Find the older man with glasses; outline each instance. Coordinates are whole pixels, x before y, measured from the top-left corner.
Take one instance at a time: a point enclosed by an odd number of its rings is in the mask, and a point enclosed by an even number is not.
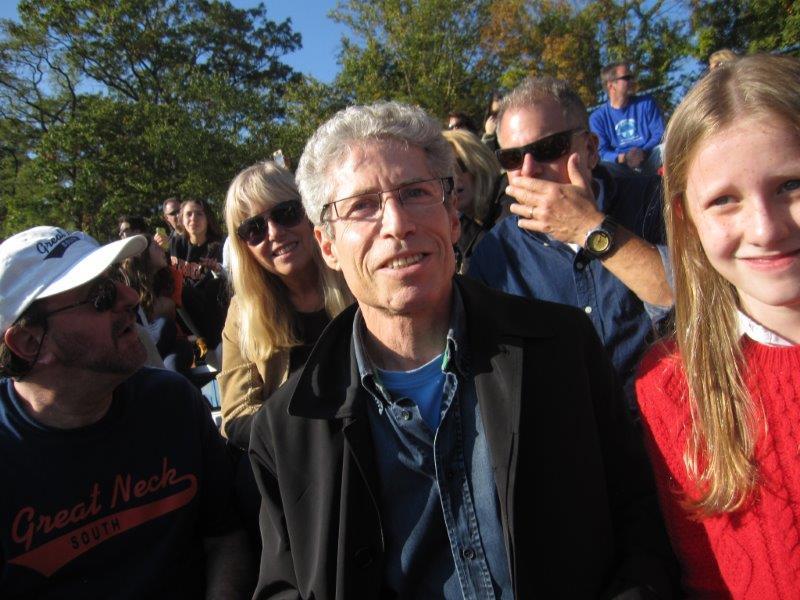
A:
[[[232,499],[231,468],[225,446],[198,391],[185,378],[170,371],[142,368],[146,353],[136,332],[135,311],[139,295],[113,277],[118,262],[142,252],[148,244],[144,236],[135,235],[101,247],[85,233],[42,226],[16,234],[0,245],[0,485],[0,598],[249,598],[248,551]]]
[[[582,309],[592,321],[624,385],[631,410],[635,409],[633,381],[638,363],[652,330],[651,315],[657,320],[666,313],[673,300],[663,264],[666,259],[660,205],[660,178],[635,176],[614,178],[598,164],[598,139],[588,128],[586,108],[578,96],[563,81],[545,77],[528,79],[503,100],[498,118],[499,163],[507,170],[510,184],[506,192],[517,201],[510,209],[519,218],[502,220],[476,247],[467,273],[499,291],[571,305]]]
[[[614,382],[613,372],[586,317],[574,308],[532,301],[495,292],[471,280],[456,276],[453,247],[460,230],[453,200],[455,158],[436,121],[420,109],[394,102],[347,108],[322,125],[307,143],[297,173],[299,188],[324,259],[331,268],[341,271],[357,302],[332,321],[315,346],[305,366],[265,403],[254,419],[249,451],[263,502],[260,518],[263,548],[257,598],[450,598],[611,597],[646,590],[668,593],[663,562],[669,554],[641,447]]]
[[[608,101],[595,110],[590,117],[590,127],[600,140],[599,154],[602,161],[623,165],[634,170],[654,174],[661,165],[660,143],[665,129],[661,112],[652,96],[635,94],[636,79],[627,62],[619,62],[605,66],[601,72],[601,78],[608,96]]]

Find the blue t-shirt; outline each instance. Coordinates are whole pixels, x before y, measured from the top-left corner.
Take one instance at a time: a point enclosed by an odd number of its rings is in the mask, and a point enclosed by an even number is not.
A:
[[[433,432],[437,430],[441,417],[442,394],[445,380],[445,375],[442,369],[443,353],[437,356],[428,363],[411,371],[390,371],[378,369],[379,375],[383,384],[394,396],[411,398],[419,408],[421,415]]]
[[[634,147],[642,148],[647,154],[660,143],[664,132],[663,119],[660,110],[652,97],[648,95],[632,97],[625,107],[618,109],[614,108],[607,102],[593,112],[589,118],[591,131],[598,135],[600,142],[599,152],[602,160],[616,164],[618,155]]]

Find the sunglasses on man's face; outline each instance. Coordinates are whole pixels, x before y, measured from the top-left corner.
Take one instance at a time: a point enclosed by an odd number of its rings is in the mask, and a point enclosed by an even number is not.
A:
[[[305,215],[301,202],[297,200],[288,200],[280,203],[270,210],[244,220],[237,229],[237,236],[252,247],[261,243],[266,238],[268,230],[268,221],[285,228],[295,227],[304,219]]]
[[[176,210],[165,213],[167,216],[174,217],[178,216],[179,212],[180,212],[179,209],[176,209]]]
[[[86,299],[63,307],[58,308],[41,316],[47,318],[64,311],[84,305],[89,304],[99,313],[105,312],[111,310],[117,302],[117,285],[114,279],[106,275],[102,275],[96,278]]]
[[[515,170],[521,168],[526,154],[530,154],[536,162],[551,162],[562,157],[567,154],[571,147],[572,136],[576,133],[585,130],[582,128],[575,128],[556,133],[521,147],[497,149],[495,153],[499,163],[505,170]]]
[[[634,75],[630,74],[625,74],[627,75],[620,76],[615,78],[614,81],[624,80],[626,81],[630,81],[634,80]]]

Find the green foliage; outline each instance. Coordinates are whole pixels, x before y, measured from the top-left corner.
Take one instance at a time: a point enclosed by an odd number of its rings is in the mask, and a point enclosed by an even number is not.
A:
[[[489,17],[490,0],[377,0],[341,0],[331,15],[334,20],[348,26],[352,32],[350,38],[343,39],[340,57],[341,71],[336,81],[336,86],[348,92],[357,103],[366,103],[384,99],[391,99],[418,104],[440,118],[453,110],[464,111],[477,117],[482,115],[484,103],[500,74],[495,61],[480,46],[481,31]]]
[[[21,24],[3,22],[0,43],[0,112],[8,146],[0,160],[0,190],[5,208],[0,236],[42,222],[81,228],[103,239],[114,231],[116,218],[122,213],[154,215],[161,200],[170,195],[203,197],[220,207],[228,184],[237,171],[266,155],[271,145],[268,136],[284,118],[283,94],[300,79],[279,57],[299,47],[300,40],[288,21],[277,24],[267,19],[264,5],[242,11],[225,2],[198,0],[23,0],[19,6]]]
[[[705,61],[711,53],[722,48],[728,48],[738,53],[748,53],[760,51],[773,51],[797,44],[800,39],[800,3],[788,0],[692,0],[692,27],[697,37],[697,43],[692,53],[701,60]]]

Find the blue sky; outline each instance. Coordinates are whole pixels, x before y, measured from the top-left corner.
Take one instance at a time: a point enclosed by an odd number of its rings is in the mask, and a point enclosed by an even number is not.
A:
[[[280,21],[286,18],[291,18],[293,30],[302,33],[302,49],[287,56],[283,60],[297,71],[311,75],[327,83],[331,82],[338,71],[337,58],[341,37],[347,30],[327,17],[328,12],[336,5],[336,0],[265,0],[269,19]],[[0,0],[0,18],[17,18],[16,1]],[[258,0],[232,0],[232,4],[241,8],[248,8],[258,5]]]

